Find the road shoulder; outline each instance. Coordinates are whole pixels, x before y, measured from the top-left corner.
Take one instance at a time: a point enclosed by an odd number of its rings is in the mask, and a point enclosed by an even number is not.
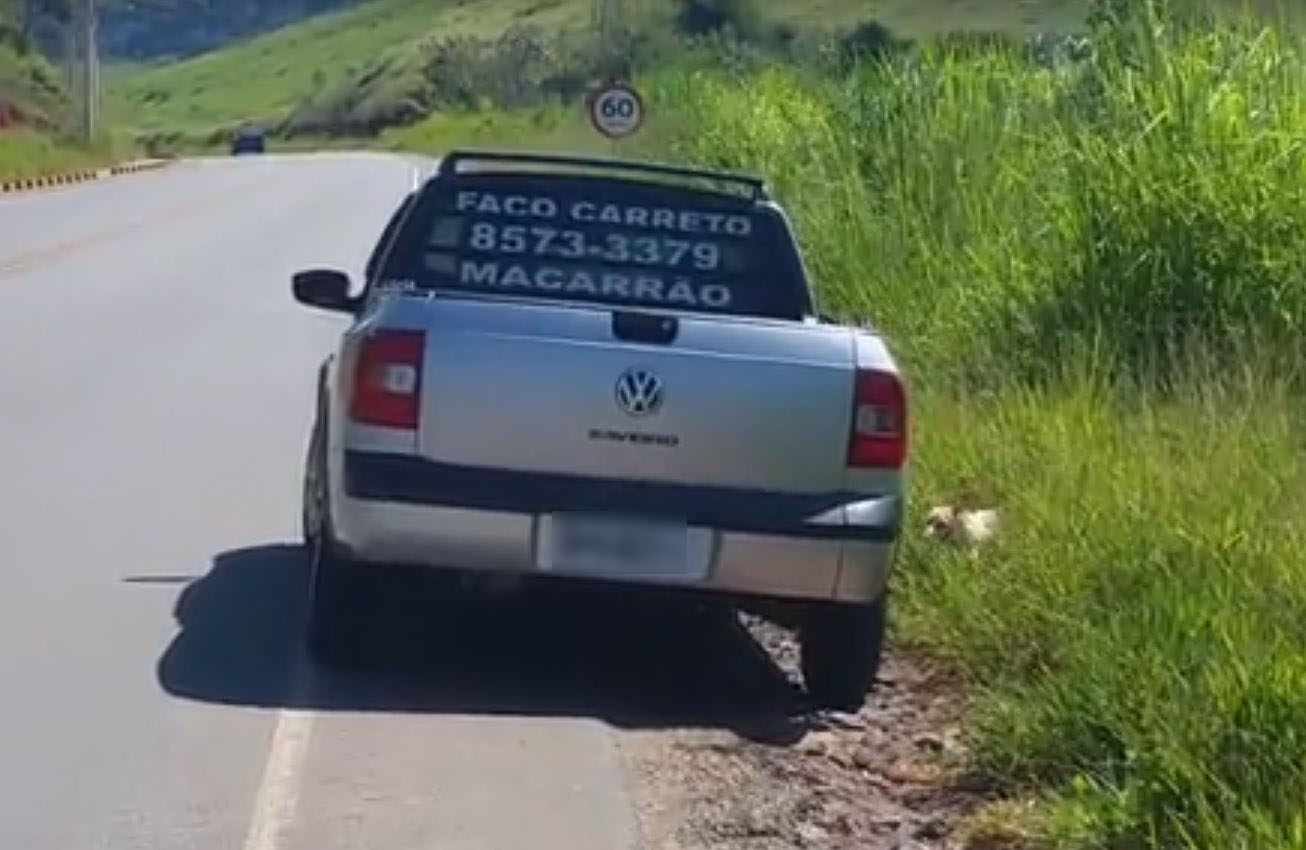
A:
[[[857,715],[785,716],[770,711],[726,729],[631,730],[618,735],[646,850],[789,850],[797,847],[830,850],[914,850],[956,847],[959,828],[981,801],[980,790],[966,780],[958,731],[963,702],[956,682],[923,659],[898,651],[887,659],[875,691]],[[754,620],[748,628],[785,672],[794,678],[796,647],[786,631]]]

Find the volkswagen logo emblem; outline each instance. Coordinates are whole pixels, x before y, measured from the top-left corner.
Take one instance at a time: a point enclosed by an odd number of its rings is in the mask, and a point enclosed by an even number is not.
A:
[[[664,390],[662,382],[658,376],[649,370],[641,367],[636,367],[628,370],[621,375],[616,384],[615,395],[618,406],[629,415],[635,417],[642,417],[654,414],[661,408],[664,400]]]

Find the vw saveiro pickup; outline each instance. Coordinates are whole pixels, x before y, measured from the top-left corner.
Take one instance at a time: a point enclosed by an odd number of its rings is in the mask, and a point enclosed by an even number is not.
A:
[[[316,268],[295,275],[294,294],[303,303],[350,314],[352,321],[320,369],[304,482],[303,525],[312,564],[308,644],[325,663],[344,663],[378,616],[363,590],[383,564],[675,588],[737,603],[782,604],[794,613],[806,690],[821,706],[850,708],[861,704],[877,670],[884,636],[887,586],[903,511],[908,446],[907,395],[887,343],[873,330],[820,319],[792,225],[759,178],[638,161],[456,150],[403,201],[376,244],[359,294],[343,271]]]

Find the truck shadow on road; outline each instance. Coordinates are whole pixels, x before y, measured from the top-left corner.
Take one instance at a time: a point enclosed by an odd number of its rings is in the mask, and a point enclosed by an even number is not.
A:
[[[623,727],[703,726],[726,728],[754,739],[788,738],[788,718],[798,707],[798,691],[746,631],[731,618],[703,613],[685,602],[609,588],[548,586],[502,597],[462,591],[428,573],[396,574],[383,616],[367,647],[373,659],[365,668],[346,671],[325,670],[304,659],[302,636],[306,610],[307,564],[301,548],[275,545],[229,551],[216,557],[211,571],[182,590],[174,611],[180,630],[158,663],[158,677],[166,692],[184,698],[227,704],[324,710],[592,717]]]

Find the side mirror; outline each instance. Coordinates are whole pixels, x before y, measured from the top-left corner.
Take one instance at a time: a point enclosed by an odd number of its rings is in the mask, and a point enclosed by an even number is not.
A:
[[[353,313],[356,308],[356,302],[349,294],[351,282],[349,276],[343,272],[331,269],[313,269],[296,273],[292,279],[294,297],[300,303],[328,310]]]

